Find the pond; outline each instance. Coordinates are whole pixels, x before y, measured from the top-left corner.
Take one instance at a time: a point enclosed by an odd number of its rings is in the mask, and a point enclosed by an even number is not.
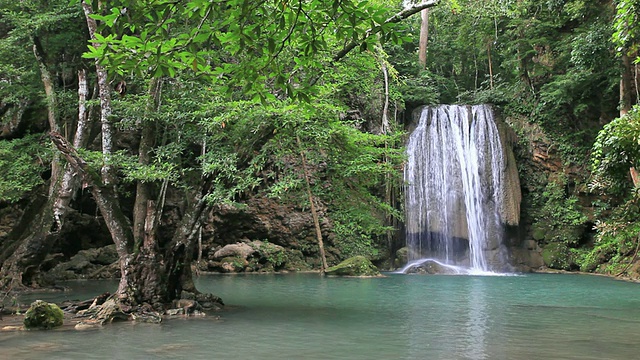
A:
[[[383,279],[329,278],[314,274],[272,274],[268,275],[214,275],[201,277],[196,281],[199,289],[220,295],[228,305],[224,311],[206,318],[174,319],[157,324],[116,323],[97,330],[85,331],[64,330],[0,333],[0,359],[491,359],[636,359],[640,350],[640,285],[601,277],[580,275],[534,274],[515,276],[431,276],[390,274]],[[116,282],[77,282],[68,284],[75,289],[72,293],[39,295],[48,300],[91,296],[116,287]]]

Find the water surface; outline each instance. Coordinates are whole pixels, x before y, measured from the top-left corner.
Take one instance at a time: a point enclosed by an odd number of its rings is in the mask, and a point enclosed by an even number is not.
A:
[[[328,278],[315,274],[268,275],[215,275],[198,278],[199,289],[220,295],[228,305],[225,311],[206,318],[169,320],[160,324],[118,323],[93,331],[37,331],[0,334],[0,359],[510,359],[635,359],[640,351],[640,285],[593,276],[541,274],[496,277],[484,276],[428,276],[391,274],[385,278],[366,279],[348,278]],[[73,282],[74,293],[54,296],[70,298],[94,295],[117,284],[113,282]]]

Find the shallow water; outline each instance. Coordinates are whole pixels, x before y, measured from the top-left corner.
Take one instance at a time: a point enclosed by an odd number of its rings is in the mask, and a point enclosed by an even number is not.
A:
[[[229,306],[215,317],[170,320],[158,325],[146,324],[118,323],[93,331],[68,331],[64,330],[0,333],[0,359],[510,359],[635,359],[640,351],[640,285],[592,276],[540,274],[502,277],[480,276],[428,276],[391,274],[387,277],[370,279],[321,277],[316,274],[289,274],[285,275],[215,275],[198,278],[199,289],[220,295]],[[78,282],[71,285],[77,289],[71,294],[47,294],[49,300],[89,296],[116,287],[115,283]]]

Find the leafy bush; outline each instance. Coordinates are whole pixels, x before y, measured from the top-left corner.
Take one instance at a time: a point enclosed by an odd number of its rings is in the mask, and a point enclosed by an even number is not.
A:
[[[640,106],[636,106],[624,116],[616,119],[604,126],[598,135],[594,144],[591,158],[593,175],[592,188],[605,191],[610,194],[617,195],[623,195],[630,189],[632,184],[629,180],[629,168],[640,166]]]
[[[534,231],[534,235],[537,240],[543,240],[548,243],[563,243],[570,246],[575,246],[579,245],[583,236],[588,219],[584,214],[582,206],[578,203],[578,199],[575,195],[565,196],[566,177],[561,176],[558,180],[549,182],[542,194],[539,200],[542,204],[540,210],[536,212],[536,220],[533,225]]]
[[[19,200],[28,192],[43,183],[43,179],[40,175],[45,171],[45,164],[51,160],[51,149],[49,148],[48,139],[40,136],[31,135],[22,138],[6,141],[0,141],[0,174],[4,174],[0,178],[0,202],[15,202]]]
[[[594,240],[594,246],[590,249],[579,252],[578,263],[582,271],[618,272],[623,265],[622,262],[629,256],[631,256],[637,246],[638,238],[640,231],[640,197],[635,196],[628,201],[612,210],[611,214],[606,220],[597,222],[596,225],[597,234]]]

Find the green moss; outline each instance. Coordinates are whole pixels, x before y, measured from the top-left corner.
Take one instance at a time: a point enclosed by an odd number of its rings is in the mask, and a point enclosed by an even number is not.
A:
[[[64,325],[63,324],[63,319],[64,315],[61,309],[57,305],[40,300],[36,300],[26,312],[24,320],[24,325],[26,329],[50,329]]]
[[[545,238],[546,233],[544,229],[540,227],[534,227],[532,231],[532,235],[534,240],[539,241],[544,240]]]
[[[355,256],[348,259],[335,266],[329,268],[325,271],[327,275],[350,276],[358,276],[362,277],[375,276],[379,276],[380,274],[379,270],[372,264],[370,260],[363,256]]]
[[[542,255],[545,266],[553,269],[564,270],[572,270],[575,265],[575,260],[573,254],[567,245],[563,243],[549,243],[543,248]]]

